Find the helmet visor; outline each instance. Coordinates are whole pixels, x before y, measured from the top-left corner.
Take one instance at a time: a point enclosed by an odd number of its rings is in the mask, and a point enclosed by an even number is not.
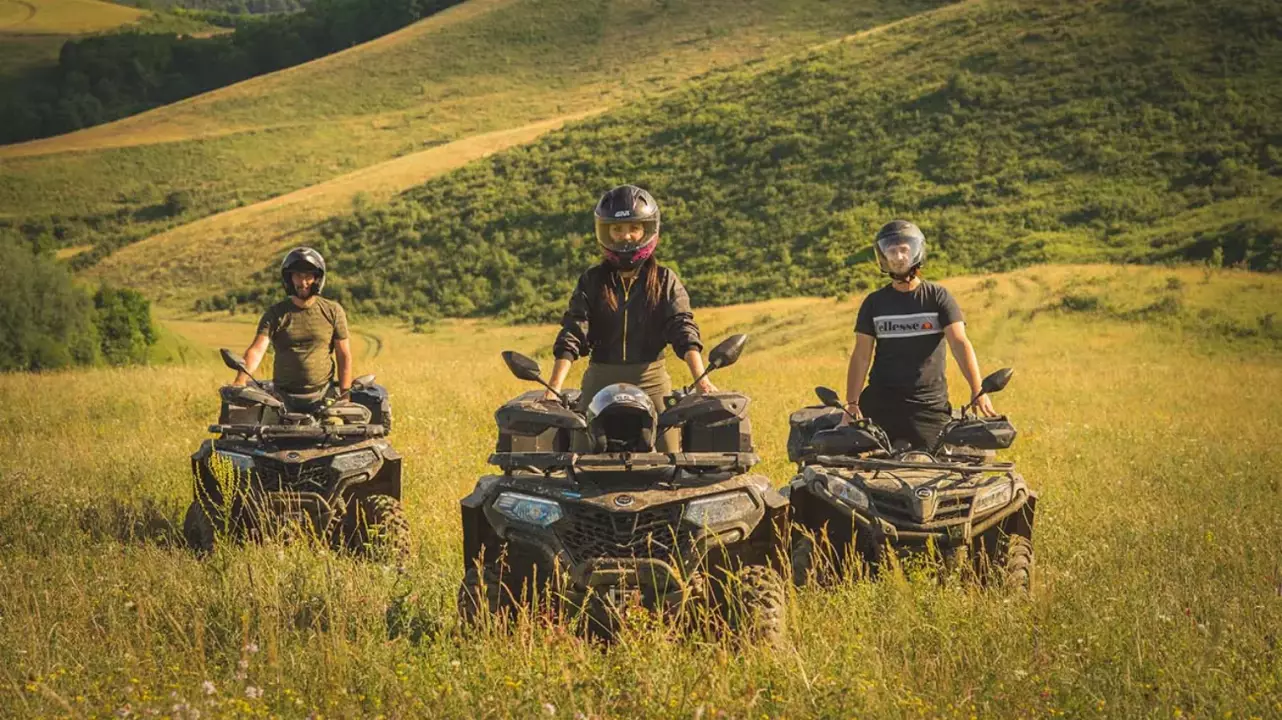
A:
[[[914,266],[921,264],[924,259],[924,239],[912,235],[899,234],[877,239],[878,253],[892,272],[906,272]]]
[[[627,220],[616,222],[610,222],[598,217],[595,223],[596,234],[599,244],[609,250],[622,253],[635,252],[651,242],[657,234],[658,228],[658,220]]]

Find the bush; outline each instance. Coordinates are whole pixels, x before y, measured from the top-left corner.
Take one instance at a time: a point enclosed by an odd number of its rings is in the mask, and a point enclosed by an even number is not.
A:
[[[93,300],[75,285],[69,273],[48,255],[36,255],[25,244],[11,239],[0,238],[0,370],[42,370],[94,363],[98,359],[99,339]]]
[[[36,253],[24,242],[7,235],[0,237],[0,371],[46,370],[104,362],[114,365],[144,363],[147,359],[147,349],[158,340],[151,321],[149,301],[133,290],[102,287],[92,295],[76,285],[68,270],[47,253]]]

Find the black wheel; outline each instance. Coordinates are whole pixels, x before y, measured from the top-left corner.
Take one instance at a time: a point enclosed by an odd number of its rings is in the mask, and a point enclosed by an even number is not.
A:
[[[794,585],[798,587],[806,585],[814,580],[815,549],[813,540],[809,537],[803,535],[793,536],[790,554],[790,559]]]
[[[1029,592],[1031,588],[1034,565],[1034,551],[1031,538],[1020,535],[1007,535],[1005,539],[1001,570],[1001,582],[1007,588]]]
[[[737,574],[729,575],[722,580],[723,588],[722,606],[725,619],[731,631],[744,639],[775,644],[782,643],[786,632],[786,599],[783,579],[773,569],[763,566],[747,566]]]
[[[457,607],[460,623],[466,627],[475,627],[493,619],[498,619],[506,609],[508,604],[504,602],[505,591],[498,571],[489,566],[478,568],[474,566],[468,568],[460,584],[457,595]]]
[[[213,551],[215,540],[215,533],[212,521],[199,501],[193,500],[186,512],[183,524],[183,535],[188,547],[199,555],[205,555]]]
[[[995,531],[996,535],[980,539],[976,547],[973,569],[976,577],[984,586],[997,586],[1028,592],[1031,588],[1032,577],[1034,566],[1034,552],[1031,538],[1024,535]]]
[[[361,498],[353,503],[356,514],[352,548],[371,557],[385,559],[400,564],[407,560],[410,554],[409,525],[405,518],[402,505],[397,499],[387,495],[376,494]]]

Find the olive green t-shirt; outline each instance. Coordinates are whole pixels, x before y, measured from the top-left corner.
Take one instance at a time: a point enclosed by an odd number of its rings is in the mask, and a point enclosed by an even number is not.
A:
[[[323,297],[317,297],[315,302],[307,308],[300,308],[290,299],[284,300],[266,310],[259,323],[256,334],[269,336],[274,352],[273,381],[276,386],[287,392],[298,393],[311,393],[322,389],[335,373],[335,366],[331,355],[337,341],[349,338],[345,312],[338,303]]]

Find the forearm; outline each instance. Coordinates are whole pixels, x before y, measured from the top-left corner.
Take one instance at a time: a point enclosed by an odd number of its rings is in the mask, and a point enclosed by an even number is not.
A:
[[[245,367],[251,374],[257,371],[260,364],[266,353],[266,347],[261,345],[257,341],[247,348],[244,355]],[[233,383],[239,385],[243,385],[249,381],[250,375],[239,371]]]
[[[846,404],[857,404],[864,387],[872,357],[872,348],[871,341],[866,341],[862,337],[857,336],[848,367],[846,386]]]
[[[350,353],[338,352],[336,356],[339,390],[344,391],[351,388],[353,377],[353,365]]]
[[[572,362],[571,360],[564,358],[559,358],[555,360],[548,384],[554,389],[559,392],[569,372]]]
[[[960,369],[970,388],[970,392],[972,399],[979,393],[982,382],[982,377],[978,360],[972,344],[967,339],[951,344],[954,357],[958,364]]]
[[[692,380],[696,381],[704,374],[705,368],[702,356],[700,351],[696,349],[690,349],[685,354],[683,358],[688,367],[691,374]]]

